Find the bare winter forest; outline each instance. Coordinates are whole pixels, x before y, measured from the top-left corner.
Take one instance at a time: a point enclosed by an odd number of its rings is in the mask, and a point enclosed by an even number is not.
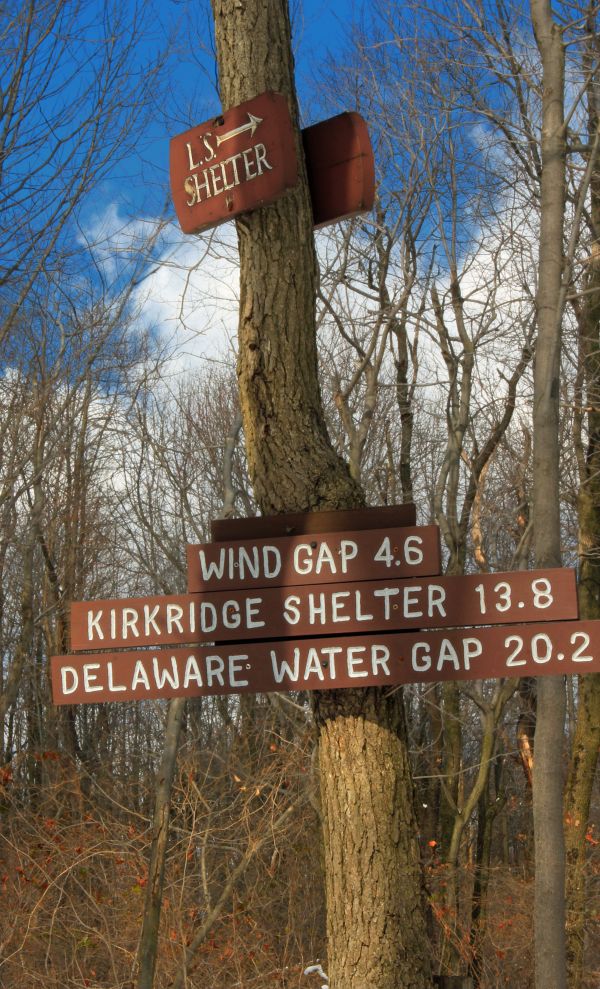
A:
[[[328,702],[300,693],[54,707],[49,687],[49,656],[69,652],[69,602],[186,591],[186,544],[209,541],[211,519],[265,513],[246,454],[234,350],[221,326],[236,332],[237,256],[229,226],[185,241],[175,228],[165,174],[144,151],[150,128],[169,137],[220,110],[214,85],[213,14],[200,3],[173,4],[173,33],[158,50],[150,6],[81,0],[29,0],[0,6],[0,719],[0,985],[8,989],[311,988],[325,981],[307,967],[328,964],[324,843],[323,772],[319,751]],[[534,567],[534,369],[540,321],[540,250],[550,209],[543,190],[547,93],[561,111],[558,190],[562,199],[560,290],[553,312],[562,332],[558,394],[561,564],[577,568],[581,618],[600,619],[600,12],[596,3],[512,4],[499,0],[441,0],[431,6],[375,0],[345,11],[335,51],[315,68],[301,107],[306,123],[356,108],[368,122],[378,170],[373,213],[318,230],[317,342],[321,395],[328,434],[369,506],[415,502],[419,524],[439,524],[445,571],[450,575]],[[391,803],[414,793],[413,839],[417,837],[432,976],[461,976],[472,989],[542,989],[534,974],[535,842],[533,811],[539,681],[527,678],[409,686],[397,692],[398,732],[407,741],[409,795],[388,791]],[[569,989],[596,989],[600,983],[600,800],[596,772],[600,735],[600,674],[550,679],[564,686],[564,720],[555,735],[563,797],[567,968]],[[170,121],[159,116],[173,98],[175,60],[196,78]],[[140,979],[142,947],[160,920],[154,982]],[[178,279],[181,298],[164,319],[152,308],[167,278]],[[559,41],[563,70],[550,83],[545,28]],[[359,770],[346,794],[348,819],[364,798]],[[380,982],[372,989],[416,989],[426,983]],[[223,341],[203,351],[201,329]],[[292,33],[302,25],[301,4],[292,10]],[[113,210],[110,234],[98,221]]]

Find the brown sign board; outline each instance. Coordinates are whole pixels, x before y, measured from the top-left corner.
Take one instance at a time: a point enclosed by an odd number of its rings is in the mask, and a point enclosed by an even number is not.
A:
[[[185,233],[195,233],[219,224],[244,212],[271,204],[297,183],[297,162],[294,136],[286,97],[278,93],[266,92],[173,138],[170,143],[170,177],[173,200],[180,226]]]
[[[318,511],[306,513],[286,513],[273,516],[259,516],[247,518],[214,519],[211,524],[211,535],[213,540],[245,540],[281,536],[289,536],[313,533],[323,533],[405,526],[414,526],[416,522],[416,507],[412,502],[400,505],[372,507],[337,511]]]
[[[366,123],[357,112],[346,112],[304,129],[302,135],[315,227],[369,211],[373,208],[375,189],[375,173],[373,153]]]
[[[53,697],[56,704],[92,703],[221,694],[379,686],[390,688],[400,684],[488,678],[572,674],[600,671],[600,621],[566,622],[464,629],[282,641],[183,649],[71,655],[52,657],[51,666]]]
[[[284,537],[192,545],[187,546],[188,588],[189,593],[257,587],[334,583],[382,578],[392,574],[397,577],[433,575],[440,573],[440,549],[439,530],[437,526],[423,526],[317,534],[308,536]]]
[[[216,592],[178,596],[74,603],[71,608],[71,649],[75,651],[208,642],[222,642],[400,631],[413,629],[563,620],[579,617],[574,570],[564,569],[542,570],[460,576],[415,578],[410,580],[361,581],[333,584]]]

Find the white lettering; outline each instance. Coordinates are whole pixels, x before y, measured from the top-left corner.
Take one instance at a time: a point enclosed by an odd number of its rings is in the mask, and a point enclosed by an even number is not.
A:
[[[350,620],[350,615],[340,615],[340,611],[342,611],[345,605],[345,601],[350,595],[351,591],[338,591],[332,593],[331,597],[332,615],[332,622],[344,622]]]
[[[186,146],[188,154],[188,159],[190,171],[200,167],[201,162],[194,162],[192,148],[190,143],[186,143]]]
[[[248,686],[248,679],[237,679],[237,674],[241,672],[245,663],[248,659],[247,655],[234,655],[229,657],[229,682],[232,687],[243,687]]]
[[[233,171],[234,177],[234,186],[237,186],[241,181],[238,174],[237,165],[238,160],[243,156],[239,153],[225,160],[225,165],[230,163]]]
[[[360,590],[355,590],[355,605],[356,617],[357,621],[370,621],[375,617],[371,614],[363,614],[362,609],[362,596]]]
[[[174,626],[180,634],[183,634],[183,626],[181,621],[183,614],[183,610],[179,605],[173,604],[167,604],[166,609],[166,618],[167,630],[169,634],[172,634]]]
[[[83,665],[83,679],[84,689],[86,693],[102,691],[103,687],[99,685],[94,686],[91,684],[96,682],[98,678],[97,673],[91,671],[100,670],[100,664],[96,663],[91,663]]]
[[[322,682],[324,680],[324,676],[319,656],[318,650],[312,646],[308,651],[308,655],[304,672],[304,680],[307,680],[311,673],[315,673]]]
[[[226,167],[227,161],[220,162],[221,175],[223,183],[224,191],[228,191],[234,188],[236,183],[234,182],[228,182],[226,172]]]
[[[161,630],[155,619],[160,609],[160,605],[156,605],[150,613],[150,607],[146,605],[144,607],[144,634],[147,638],[151,633],[150,625],[153,627],[153,631],[158,635],[160,635]]]
[[[238,628],[241,623],[240,608],[238,602],[235,600],[228,600],[223,604],[222,613],[223,625],[227,628],[231,629]]]
[[[75,692],[77,690],[79,681],[78,673],[75,668],[68,666],[63,666],[61,669],[61,691],[63,695],[68,695]],[[67,683],[69,676],[71,679],[71,684]]]
[[[293,557],[293,563],[295,572],[299,574],[310,574],[312,571],[312,547],[308,544],[300,544],[295,547]],[[304,552],[308,558],[303,561],[300,557]]]
[[[212,136],[212,132],[206,132],[202,137],[202,141],[205,148],[209,153],[205,158],[204,161],[207,162],[211,161],[216,155],[216,151],[211,145],[209,140]]]
[[[311,592],[308,596],[309,610],[309,624],[314,625],[317,616],[322,624],[325,623],[327,619],[326,613],[325,594],[320,592],[319,597],[319,604],[315,604],[315,595]]]
[[[203,686],[201,672],[196,659],[194,655],[190,655],[186,662],[183,681],[183,688],[187,689],[191,681],[194,680],[200,688]]]
[[[432,618],[434,610],[438,611],[440,616],[446,617],[446,611],[444,606],[446,595],[445,590],[439,585],[432,584],[428,586],[428,616]]]
[[[262,597],[256,597],[246,599],[246,628],[257,628],[265,626],[265,621],[260,619],[255,620],[255,616],[259,615],[262,602]]]
[[[412,648],[412,667],[417,672],[423,672],[429,670],[431,667],[431,661],[430,648],[428,642],[415,642]]]
[[[473,659],[481,655],[483,650],[482,643],[476,638],[466,638],[463,642],[464,667],[467,671],[471,669],[470,662]]]
[[[263,562],[264,576],[269,579],[272,579],[278,576],[281,570],[282,563],[280,550],[273,546],[263,546]],[[271,555],[273,558],[272,563],[268,562]]]
[[[123,608],[122,613],[122,637],[125,641],[128,637],[129,629],[134,637],[139,637],[139,632],[137,627],[138,617],[138,613],[136,609],[132,608]]]
[[[449,639],[442,639],[436,669],[441,671],[445,662],[450,662],[456,670],[460,670],[460,665],[457,652]]]
[[[258,171],[258,175],[263,174],[263,165],[267,170],[272,170],[272,166],[268,162],[266,156],[266,147],[261,143],[255,146],[256,158]]]
[[[409,565],[418,565],[423,561],[422,538],[417,535],[407,537],[404,544],[404,552],[406,563]]]
[[[216,608],[211,602],[201,602],[200,607],[200,627],[202,632],[207,633],[214,631],[217,626],[217,613]]]
[[[357,543],[351,540],[342,540],[340,544],[341,569],[343,573],[347,573],[348,569],[348,562],[356,557],[358,553],[358,547]]]
[[[256,157],[254,162],[249,161],[249,157],[255,149],[253,148],[251,149],[247,149],[242,152],[245,170],[246,179],[251,180],[257,176],[257,172],[252,170],[251,166],[256,164]]]
[[[298,606],[300,602],[300,598],[294,595],[290,595],[284,601],[283,617],[286,622],[294,625],[298,623],[300,619],[300,611]]]
[[[419,585],[412,587],[406,587],[404,590],[403,613],[405,618],[417,618],[422,617],[423,613],[422,609],[419,608],[419,595],[423,588]]]
[[[285,678],[293,682],[297,682],[299,673],[299,666],[300,650],[294,647],[293,667],[288,664],[284,659],[279,664],[276,652],[272,649],[270,653],[274,679],[277,684],[282,683]]]
[[[373,593],[374,597],[384,597],[384,617],[386,621],[390,619],[391,610],[390,609],[390,597],[400,594],[399,588],[389,588],[376,589]]]
[[[117,692],[127,690],[126,685],[122,684],[115,684],[113,678],[113,665],[112,661],[107,662],[108,682],[108,688],[109,692]]]
[[[223,674],[224,670],[224,661],[217,655],[213,655],[206,658],[206,665],[207,685],[209,688],[213,686],[213,681],[216,680],[220,687],[224,687],[225,685]]]
[[[95,631],[99,639],[104,639],[104,634],[100,625],[100,620],[103,613],[100,609],[95,615],[93,611],[88,611],[88,641],[92,641],[94,636]]]
[[[184,189],[191,199],[186,203],[190,207],[202,201],[202,192],[205,192],[205,200],[212,196],[207,170],[202,170],[202,180],[200,180],[198,173],[195,172],[184,181]]]
[[[218,173],[220,169],[220,164],[216,164],[212,166],[211,165],[209,170],[211,174],[213,185],[213,191],[214,195],[217,195],[224,191],[223,186],[219,186],[217,182],[222,181],[223,175]]]
[[[373,676],[378,674],[378,667],[381,667],[386,676],[390,675],[388,664],[387,666],[390,656],[389,650],[386,646],[379,644],[373,644],[371,648],[371,664]]]
[[[171,656],[171,673],[166,666],[161,671],[159,667],[159,662],[158,657],[153,656],[153,672],[156,685],[159,689],[163,689],[166,683],[173,689],[178,689],[179,685],[179,673],[177,665],[177,661],[175,656]]]
[[[214,577],[219,580],[223,579],[226,556],[225,548],[221,548],[218,560],[207,561],[205,552],[202,548],[199,552],[199,558],[201,571],[203,580],[207,581]]]
[[[342,647],[338,646],[337,647],[331,646],[322,646],[322,653],[330,658],[324,662],[324,666],[329,662],[329,676],[331,680],[335,680],[336,676],[336,662],[335,657],[336,653],[342,652]]]
[[[321,573],[323,566],[328,566],[331,573],[334,574],[337,572],[336,563],[335,559],[327,543],[326,542],[322,542],[319,547],[319,551],[315,568],[315,572],[317,575]]]
[[[365,652],[365,646],[353,646],[348,648],[347,653],[347,665],[349,677],[354,678],[364,677],[368,675],[368,671],[366,669],[360,670],[356,670],[356,667],[364,662],[364,656],[358,655]]]
[[[246,548],[240,546],[239,553],[239,574],[241,579],[246,579],[246,569],[248,572],[248,576],[255,579],[259,577],[260,571],[259,554],[258,547],[252,546],[252,557]]]
[[[136,663],[132,680],[132,690],[137,689],[138,685],[142,684],[146,690],[150,690],[150,685],[148,676],[142,661],[138,660]]]

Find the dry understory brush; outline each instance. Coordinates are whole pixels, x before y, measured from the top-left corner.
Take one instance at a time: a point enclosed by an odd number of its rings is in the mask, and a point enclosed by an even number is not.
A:
[[[174,794],[156,986],[172,986],[187,960],[184,986],[305,986],[302,969],[322,953],[323,916],[320,889],[321,860],[316,815],[312,802],[311,740],[288,742],[272,731],[251,744],[234,742],[226,756],[188,746],[181,752]],[[106,778],[96,785],[75,772],[73,765],[53,752],[35,753],[36,766],[43,769],[44,784],[34,788],[26,782],[26,766],[15,764],[4,771],[0,825],[0,985],[51,989],[85,987],[118,989],[135,985],[136,953],[145,899],[151,834],[152,782],[137,787],[134,807],[126,780]]]
[[[318,813],[311,732],[289,740],[271,726],[250,735],[232,731],[228,747],[213,751],[186,743],[180,755],[174,798],[156,981],[157,989],[170,986],[259,989],[310,988],[319,980],[302,974],[305,967],[324,957],[324,929]],[[72,763],[52,751],[25,755],[2,772],[0,850],[0,986],[28,989],[123,989],[135,986],[136,953],[147,886],[153,780],[139,781],[134,791],[128,779],[109,774],[94,782],[76,772]],[[480,948],[482,989],[527,989],[531,986],[533,880],[522,864],[494,865],[486,905],[487,921]],[[445,867],[433,848],[424,849],[432,925],[432,955],[435,972],[448,960],[450,946],[465,970],[470,958],[469,906],[474,876],[467,862],[460,870],[460,918],[450,916],[445,905]],[[591,916],[596,928],[590,929],[588,989],[599,985],[598,939],[600,855],[590,831]],[[39,782],[34,787],[28,780],[33,762]]]

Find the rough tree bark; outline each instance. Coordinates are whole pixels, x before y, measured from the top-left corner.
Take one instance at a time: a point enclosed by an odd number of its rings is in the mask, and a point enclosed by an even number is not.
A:
[[[538,568],[561,566],[559,479],[559,386],[561,331],[561,294],[563,270],[563,222],[565,199],[564,56],[562,30],[554,20],[549,0],[531,0],[531,15],[536,41],[542,61],[541,208],[540,243],[536,305],[538,331],[534,375],[533,511],[535,560]],[[564,679],[557,677],[543,677],[538,680],[533,793],[535,860],[535,984],[538,989],[566,989],[565,912],[564,890],[565,876],[565,851],[562,813],[565,700]]]
[[[246,215],[237,222],[240,257],[240,305],[238,376],[249,469],[257,501],[263,514],[358,507],[364,503],[364,494],[332,447],[325,427],[318,382],[315,319],[317,272],[311,208],[300,143],[287,0],[212,0],[222,104],[224,110],[269,89],[286,94],[295,128],[300,174],[297,188],[270,207]],[[319,733],[328,915],[329,972],[331,989],[424,989],[431,985],[419,863],[401,695],[386,696],[376,689],[315,695],[315,715]]]

